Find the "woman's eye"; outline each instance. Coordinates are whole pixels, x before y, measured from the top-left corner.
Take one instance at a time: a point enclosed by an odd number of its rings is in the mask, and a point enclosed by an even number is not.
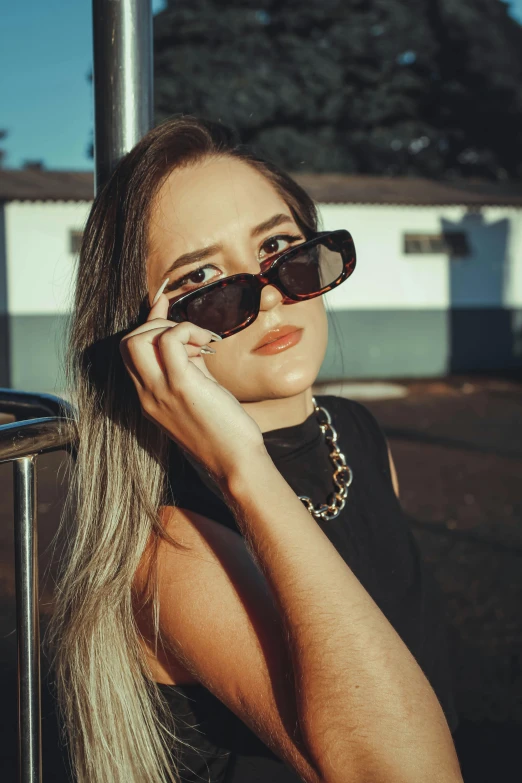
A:
[[[213,277],[206,277],[206,272],[210,270],[221,271],[211,264],[206,264],[195,269],[186,275],[172,282],[166,287],[165,292],[171,292],[189,286],[195,288],[213,282]],[[287,250],[292,243],[304,238],[300,235],[278,235],[268,239],[262,244],[261,248],[266,254],[263,258],[266,260]]]
[[[217,271],[215,266],[208,264],[197,268],[185,276],[174,281],[167,286],[166,291],[171,291],[178,289],[187,285],[191,285],[195,287],[212,282],[210,277],[206,277],[205,272],[210,269],[213,269]]]
[[[287,250],[292,242],[303,239],[303,237],[299,235],[294,236],[292,235],[280,235],[269,238],[265,241],[261,247],[261,249],[265,251],[268,256],[279,254]]]

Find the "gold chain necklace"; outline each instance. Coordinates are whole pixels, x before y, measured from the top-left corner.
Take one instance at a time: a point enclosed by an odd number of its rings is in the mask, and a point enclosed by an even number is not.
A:
[[[329,456],[334,466],[333,481],[337,489],[329,497],[326,503],[314,508],[311,498],[307,496],[298,496],[315,519],[326,521],[334,520],[344,508],[349,488],[353,480],[353,472],[346,462],[345,456],[338,448],[337,443],[338,435],[331,422],[331,418],[328,412],[324,407],[317,405],[315,397],[311,397],[316,414],[323,413],[327,420],[323,422],[319,419],[319,425],[331,450]]]

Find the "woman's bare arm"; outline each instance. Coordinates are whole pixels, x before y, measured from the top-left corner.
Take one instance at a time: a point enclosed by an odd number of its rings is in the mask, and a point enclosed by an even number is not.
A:
[[[434,693],[407,648],[271,462],[255,457],[225,490],[245,533],[245,538],[200,514],[175,507],[165,507],[161,516],[170,535],[190,547],[187,553],[162,540],[157,559],[160,606],[160,625],[165,649],[158,649],[154,676],[164,682],[177,677],[177,662],[227,706],[307,783],[373,783],[462,782],[449,729]],[[153,649],[150,619],[146,610],[136,613],[139,627]],[[134,580],[137,596],[145,589],[147,578],[146,557]]]
[[[267,583],[247,549],[241,535],[198,513],[178,507],[166,506],[161,509],[162,524],[171,537],[189,547],[185,552],[162,539],[157,555],[157,571],[162,642],[155,653],[150,605],[138,610],[148,583],[147,555],[135,575],[136,617],[154,678],[161,682],[200,683],[232,711],[278,756],[297,772],[305,783],[324,783],[314,767],[301,737],[297,716],[293,672],[280,616]]]
[[[423,672],[402,640],[276,468],[265,450],[261,449],[222,483],[221,487],[233,511],[248,548],[270,587],[284,623],[294,673],[297,713],[301,732],[314,764],[326,783],[350,781],[373,781],[409,783],[462,780],[452,738],[442,709]]]

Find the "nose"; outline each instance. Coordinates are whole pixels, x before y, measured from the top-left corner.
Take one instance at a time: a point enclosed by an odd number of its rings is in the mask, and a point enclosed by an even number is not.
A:
[[[261,291],[260,304],[260,310],[263,311],[272,309],[283,302],[283,296],[279,290],[273,285],[265,285]]]

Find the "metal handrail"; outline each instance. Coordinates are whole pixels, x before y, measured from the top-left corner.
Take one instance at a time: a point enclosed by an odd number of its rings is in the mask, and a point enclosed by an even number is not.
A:
[[[66,401],[52,395],[27,393],[0,388],[0,413],[14,414],[18,422],[0,425],[0,462],[13,461],[14,474],[15,550],[18,648],[20,769],[19,783],[41,783],[41,746],[39,636],[36,543],[37,539],[36,515],[37,495],[35,462],[37,454],[66,448],[75,460],[77,451],[72,411]],[[96,192],[100,189],[121,157],[132,149],[153,124],[152,57],[152,0],[92,0],[93,22],[93,68],[95,100],[95,170]]]
[[[64,399],[52,394],[46,393],[34,393],[5,388],[0,388],[0,413],[13,415],[19,420],[23,420],[48,416],[61,416],[65,413],[68,417],[73,418],[74,414],[74,406]]]
[[[70,419],[55,417],[30,419],[26,421],[9,423],[0,426],[0,463],[18,460],[28,457],[35,457],[41,454],[63,449],[71,452],[75,451],[75,426]]]
[[[42,779],[40,651],[40,632],[38,604],[37,515],[37,486],[36,457],[40,454],[66,449],[75,460],[77,452],[77,439],[73,407],[66,401],[54,395],[30,393],[0,388],[0,412],[18,417],[23,420],[0,425],[0,463],[13,461],[15,557],[15,578],[18,660],[17,670],[18,696],[19,779],[21,783],[41,783]]]

